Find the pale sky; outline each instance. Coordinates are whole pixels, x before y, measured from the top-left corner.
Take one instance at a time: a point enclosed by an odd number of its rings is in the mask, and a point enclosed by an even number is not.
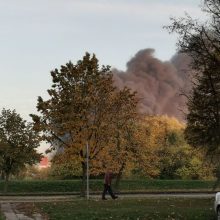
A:
[[[101,65],[110,65],[119,69],[125,69],[126,63],[138,50],[146,48],[154,48],[156,51],[155,56],[163,60],[169,60],[175,53],[176,35],[170,35],[162,27],[169,24],[169,16],[179,16],[183,15],[185,11],[194,16],[200,18],[202,15],[199,7],[201,0],[86,0],[0,0],[0,85],[0,109],[4,108],[16,109],[25,119],[30,120],[29,113],[36,113],[37,96],[46,96],[46,90],[50,88],[51,84],[50,71],[71,60],[74,62],[82,58],[86,51],[96,54],[99,60]]]

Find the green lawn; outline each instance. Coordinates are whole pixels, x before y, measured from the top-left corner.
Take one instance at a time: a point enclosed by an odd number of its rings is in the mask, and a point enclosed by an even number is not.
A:
[[[171,190],[169,191],[176,190],[210,190],[211,192],[214,182],[214,181],[187,180],[152,180],[143,179],[139,180],[122,180],[120,184],[120,191],[166,191]],[[75,180],[58,180],[36,181],[11,181],[9,184],[9,192],[14,193],[39,193],[44,192],[48,193],[53,192],[79,192],[80,190],[81,181],[79,179]],[[103,180],[91,180],[90,185],[91,191],[95,192],[98,191],[102,191],[103,185]],[[0,192],[3,192],[3,181],[0,181]]]
[[[0,220],[5,220],[5,218],[3,214],[4,213],[0,213]]]
[[[89,201],[83,200],[78,200],[70,202],[48,203],[44,203],[42,204],[38,203],[36,204],[42,211],[48,215],[50,220],[104,220],[108,219],[117,220],[176,220],[180,219],[189,220],[215,220],[215,214],[213,210],[213,199],[176,199],[172,198],[168,199],[152,199],[142,198],[138,199],[134,198],[130,199],[123,199],[121,198],[117,200],[109,200],[105,201],[99,200],[93,200]]]

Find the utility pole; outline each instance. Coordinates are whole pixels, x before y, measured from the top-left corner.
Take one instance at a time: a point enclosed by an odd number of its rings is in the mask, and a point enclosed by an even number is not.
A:
[[[87,140],[86,145],[86,157],[87,171],[87,201],[89,198],[89,145]]]

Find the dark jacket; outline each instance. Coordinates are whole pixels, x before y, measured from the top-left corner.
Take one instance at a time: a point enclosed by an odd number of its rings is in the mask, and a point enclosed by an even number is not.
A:
[[[113,176],[111,172],[106,172],[105,175],[104,180],[104,184],[111,185],[112,178]]]

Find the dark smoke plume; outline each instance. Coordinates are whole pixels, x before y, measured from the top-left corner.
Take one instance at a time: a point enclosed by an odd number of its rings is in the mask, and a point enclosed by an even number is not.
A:
[[[186,111],[186,107],[185,100],[184,96],[180,95],[183,89],[186,93],[190,88],[190,81],[187,76],[187,73],[189,69],[190,59],[186,55],[182,54],[176,54],[169,62],[165,62],[161,61],[153,56],[154,49],[145,49],[138,52],[127,64],[127,69],[125,72],[114,69],[113,72],[116,86],[120,88],[126,86],[137,92],[140,99],[140,112],[156,115],[161,115],[166,114],[166,115],[175,117],[181,120],[184,120],[184,116],[183,111]]]

